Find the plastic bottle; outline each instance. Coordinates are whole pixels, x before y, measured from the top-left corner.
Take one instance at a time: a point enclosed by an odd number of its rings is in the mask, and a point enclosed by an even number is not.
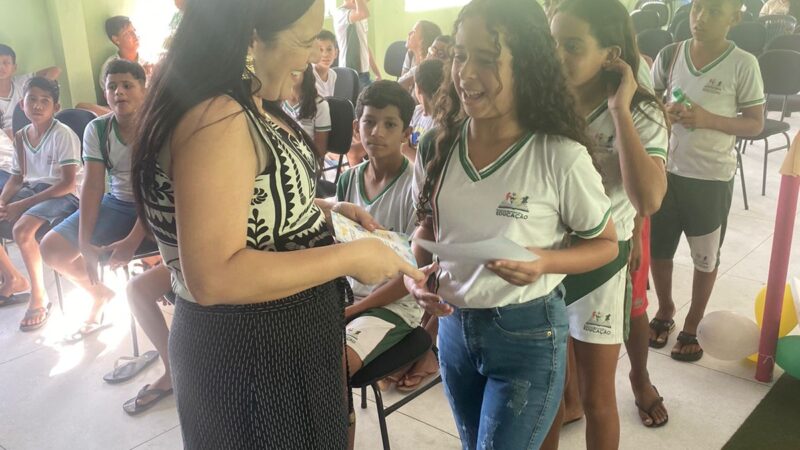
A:
[[[680,87],[675,87],[672,91],[672,102],[675,103],[681,104],[687,109],[691,109],[692,105],[691,101],[687,97]],[[689,131],[693,131],[693,129],[688,129]]]

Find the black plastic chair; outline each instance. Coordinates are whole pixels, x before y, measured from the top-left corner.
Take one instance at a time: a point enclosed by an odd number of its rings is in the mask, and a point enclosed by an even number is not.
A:
[[[692,37],[690,26],[690,21],[688,17],[679,22],[672,33],[676,42],[684,41]]]
[[[753,15],[753,14],[747,11],[745,11],[741,13],[741,22],[752,22],[756,20],[757,15]]]
[[[69,127],[76,133],[81,141],[82,142],[86,126],[93,120],[97,118],[95,114],[87,110],[79,109],[65,109],[55,114],[55,118]]]
[[[632,12],[630,16],[636,33],[649,29],[657,29],[660,25],[660,16],[656,11],[650,10],[638,10]]]
[[[763,24],[756,22],[741,22],[730,29],[727,38],[732,41],[740,48],[758,57],[763,52],[766,41],[766,37],[767,31]]]
[[[401,341],[377,357],[367,365],[363,367],[351,377],[350,382],[351,388],[361,388],[361,409],[367,409],[367,387],[371,387],[374,393],[382,440],[384,450],[390,450],[386,421],[386,417],[442,381],[440,375],[420,388],[405,396],[400,400],[388,407],[384,407],[381,391],[377,385],[378,381],[423,357],[431,349],[432,341],[428,333],[422,327],[417,327]]]
[[[782,111],[784,116],[788,116],[796,112],[800,112],[800,95],[790,95],[785,99],[785,103],[782,99],[772,97],[768,98],[767,105],[768,111]],[[791,50],[800,52],[800,34],[790,34],[776,37],[767,44],[766,50]]]
[[[669,21],[669,9],[667,5],[661,2],[655,2],[651,1],[644,4],[637,9],[644,11],[653,11],[657,13],[659,17],[659,22],[658,26],[659,28],[667,25]]]
[[[349,152],[353,137],[353,122],[355,119],[355,114],[353,105],[349,100],[333,97],[329,97],[326,99],[329,105],[331,120],[331,130],[329,134],[327,152],[339,154],[339,160],[336,166],[324,169],[323,171],[336,170],[334,183],[320,178],[317,185],[317,197],[326,198],[334,196],[336,192],[336,184],[338,180],[345,162],[345,155]]]
[[[768,44],[770,42],[775,38],[779,36],[794,33],[797,24],[797,20],[795,17],[788,15],[770,15],[766,16],[758,17],[757,21],[765,26],[767,33],[766,40]]]
[[[756,17],[758,17],[762,8],[764,4],[764,0],[744,0],[743,2],[745,7],[744,11],[749,13]]]
[[[665,47],[673,42],[673,36],[669,31],[660,29],[650,29],[640,32],[637,36],[637,42],[640,52],[648,56],[654,60],[660,51]]]
[[[671,19],[667,29],[674,35],[677,27],[679,23],[685,19],[689,19],[690,13],[690,9],[685,9],[687,5],[684,5],[675,12]]]
[[[22,108],[22,104],[18,103],[15,107],[12,116],[12,130],[14,134],[26,126],[31,123],[27,116],[25,114]]]
[[[390,75],[398,78],[402,75],[402,70],[405,59],[408,52],[405,41],[395,41],[389,45],[386,51],[384,61],[384,71]]]
[[[355,70],[345,67],[335,67],[332,69],[336,72],[337,76],[334,88],[334,97],[349,100],[354,105],[356,104],[360,89],[358,74]]]
[[[778,36],[771,40],[766,46],[766,50],[791,50],[795,51],[800,52],[800,34],[788,34],[784,35]]]
[[[796,74],[800,74],[800,53],[789,50],[771,50],[762,54],[759,58],[759,63],[764,84],[764,91],[768,98],[776,97],[783,102],[781,111],[785,110],[785,105],[787,98],[800,92],[800,77]],[[757,136],[741,140],[741,153],[745,152],[748,141],[764,140],[764,153],[762,187],[762,196],[765,195],[766,189],[767,163],[769,154],[780,150],[788,149],[791,145],[791,139],[788,133],[790,125],[783,121],[786,115],[782,112],[780,120],[766,119],[763,131]],[[787,140],[785,145],[775,148],[770,148],[768,138],[780,134]]]

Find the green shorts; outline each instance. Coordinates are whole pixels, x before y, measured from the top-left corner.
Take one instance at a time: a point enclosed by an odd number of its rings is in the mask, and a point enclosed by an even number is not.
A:
[[[681,234],[685,234],[690,247],[695,269],[704,272],[713,272],[719,265],[720,250],[724,239],[732,199],[734,179],[727,181],[704,180],[688,178],[667,173],[668,187],[660,210],[651,217],[651,235],[650,246],[652,259],[673,259],[680,241]]]
[[[347,346],[357,353],[365,366],[381,354],[398,343],[414,329],[399,316],[386,308],[373,308],[364,312],[346,324],[346,340]]]

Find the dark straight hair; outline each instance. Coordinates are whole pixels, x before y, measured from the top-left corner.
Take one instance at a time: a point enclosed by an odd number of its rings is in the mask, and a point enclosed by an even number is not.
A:
[[[143,193],[153,186],[158,155],[181,119],[189,110],[204,101],[218,96],[227,95],[233,98],[247,111],[260,115],[252,96],[262,87],[260,81],[246,65],[247,53],[255,32],[263,42],[272,42],[278,33],[287,29],[307,12],[315,0],[192,0],[187,3],[183,18],[175,33],[167,54],[156,71],[143,107],[139,128],[133,147],[133,186],[140,215],[143,219]],[[265,102],[263,107],[271,114],[291,125],[298,134],[303,132],[281,108],[279,102]],[[220,154],[227,149],[220,148]]]

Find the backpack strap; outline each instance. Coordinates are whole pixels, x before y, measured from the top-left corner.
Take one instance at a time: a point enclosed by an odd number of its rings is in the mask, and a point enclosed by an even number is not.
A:
[[[681,49],[684,42],[678,42],[669,45],[662,50],[660,62],[662,71],[662,73],[666,73],[667,77],[667,81],[665,84],[665,95],[671,91],[674,68]]]
[[[113,114],[103,121],[103,126],[98,130],[99,136],[99,147],[104,164],[109,172],[113,167],[113,166],[110,160],[110,135],[113,131]]]

